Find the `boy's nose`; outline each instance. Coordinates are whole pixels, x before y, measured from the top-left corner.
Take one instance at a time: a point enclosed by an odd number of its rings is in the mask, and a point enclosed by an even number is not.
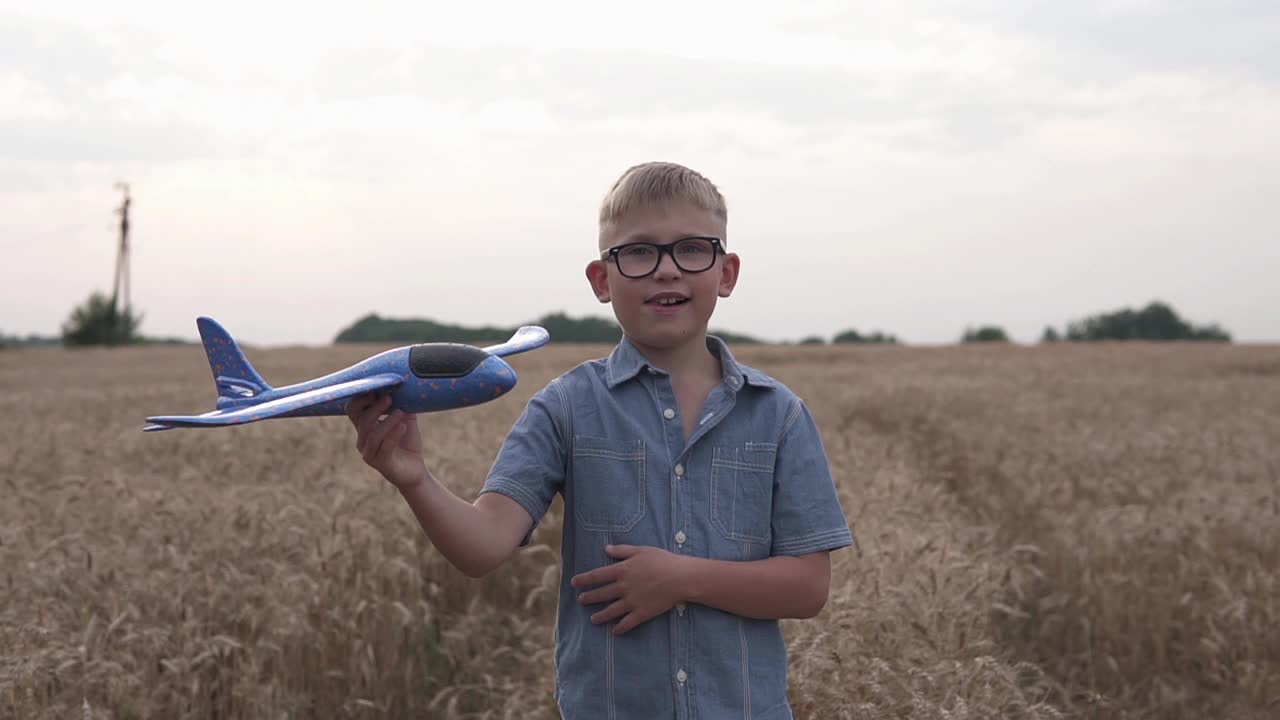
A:
[[[673,256],[669,253],[661,253],[659,259],[658,265],[654,272],[654,276],[658,278],[670,278],[679,277],[681,271],[676,264]]]

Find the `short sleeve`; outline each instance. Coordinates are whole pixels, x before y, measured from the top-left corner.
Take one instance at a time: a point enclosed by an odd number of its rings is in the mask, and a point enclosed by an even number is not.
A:
[[[549,508],[555,496],[563,487],[566,468],[564,434],[565,405],[560,387],[553,381],[530,400],[506,437],[482,487],[481,493],[494,492],[507,496],[523,507],[532,518],[532,525],[521,541],[520,546],[527,546],[535,529]]]
[[[832,550],[852,545],[854,540],[839,500],[826,455],[816,423],[805,403],[796,397],[786,419],[776,455],[773,491],[772,540],[771,555],[799,555]]]

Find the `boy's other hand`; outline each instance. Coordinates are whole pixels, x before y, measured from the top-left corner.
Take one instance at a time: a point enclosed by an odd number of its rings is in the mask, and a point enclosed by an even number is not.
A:
[[[573,576],[571,586],[579,590],[596,587],[579,595],[579,600],[583,605],[611,602],[607,607],[591,616],[591,622],[598,624],[621,619],[613,629],[615,635],[622,634],[683,602],[686,584],[687,559],[656,547],[623,545],[608,545],[605,550],[609,556],[622,561]]]
[[[405,490],[422,481],[427,476],[422,441],[415,415],[396,410],[388,413],[391,402],[390,396],[367,393],[355,397],[347,404],[346,413],[357,432],[356,447],[367,464],[375,469],[400,490]]]

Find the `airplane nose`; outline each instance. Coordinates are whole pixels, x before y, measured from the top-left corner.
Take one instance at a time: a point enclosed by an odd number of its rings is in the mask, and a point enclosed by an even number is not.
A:
[[[491,384],[495,389],[495,395],[504,394],[514,388],[517,382],[517,377],[513,368],[504,360],[497,356],[490,356],[486,361],[489,379]]]

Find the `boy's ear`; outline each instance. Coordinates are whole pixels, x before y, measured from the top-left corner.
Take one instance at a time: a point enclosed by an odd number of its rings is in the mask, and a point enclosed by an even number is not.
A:
[[[608,273],[606,264],[602,261],[598,260],[593,260],[587,266],[585,271],[593,292],[600,303],[609,303],[611,299],[608,282]]]
[[[740,269],[740,257],[733,253],[726,253],[723,258],[721,265],[719,283],[719,297],[726,298],[730,296],[738,280]]]

